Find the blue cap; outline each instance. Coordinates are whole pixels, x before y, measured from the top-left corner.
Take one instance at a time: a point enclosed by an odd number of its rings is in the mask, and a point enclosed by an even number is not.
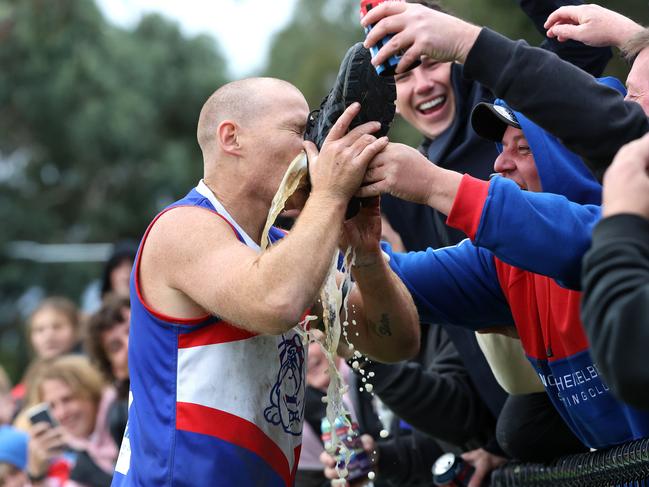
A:
[[[27,433],[10,426],[0,426],[0,462],[8,463],[13,465],[21,470],[26,470],[27,466],[27,455],[28,437]]]

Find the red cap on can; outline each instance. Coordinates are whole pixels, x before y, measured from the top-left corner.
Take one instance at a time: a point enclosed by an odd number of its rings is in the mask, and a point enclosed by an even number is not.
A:
[[[361,0],[360,3],[360,11],[362,16],[366,15],[368,11],[382,3],[388,1],[404,1],[402,0]]]

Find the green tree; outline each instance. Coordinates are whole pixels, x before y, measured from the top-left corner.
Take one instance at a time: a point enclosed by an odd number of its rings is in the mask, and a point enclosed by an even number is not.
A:
[[[158,15],[146,15],[134,29],[122,29],[107,23],[93,1],[63,0],[0,0],[0,217],[0,250],[11,240],[32,240],[42,243],[110,242],[123,237],[140,238],[149,220],[163,205],[183,195],[202,174],[202,159],[195,137],[196,120],[202,105],[211,92],[227,81],[225,59],[214,39],[206,36],[185,37],[176,23]],[[49,293],[64,294],[77,299],[90,277],[100,275],[100,265],[44,265],[0,258],[0,310],[31,286],[41,286]],[[0,324],[17,319],[10,313],[0,316]]]

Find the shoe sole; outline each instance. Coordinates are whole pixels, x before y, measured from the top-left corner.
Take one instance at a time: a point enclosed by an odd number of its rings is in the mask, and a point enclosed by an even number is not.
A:
[[[340,86],[336,84],[320,107],[328,105],[330,100],[335,100],[340,96],[341,101],[329,105],[327,118],[322,118],[323,112],[319,113],[316,125],[304,136],[308,140],[312,140],[320,150],[330,130],[347,107],[356,102],[361,103],[361,111],[351,122],[349,128],[354,128],[368,122],[377,121],[381,123],[381,128],[372,134],[378,138],[387,135],[395,115],[396,85],[393,77],[380,77],[371,63],[371,53],[363,47],[361,43],[357,43],[349,49],[341,63],[341,68],[336,78],[337,82],[343,79],[342,94],[338,90]],[[362,206],[361,200],[355,197],[350,200],[346,214],[346,219],[353,218]]]
[[[350,129],[371,121],[377,121],[381,122],[381,128],[373,134],[378,138],[388,134],[395,114],[396,85],[393,77],[380,77],[371,63],[371,53],[366,49],[362,47],[354,50],[354,56],[347,66],[343,91],[343,97],[345,101],[345,108],[358,101],[361,105],[361,111],[353,120],[350,125]],[[346,210],[345,219],[353,218],[360,210],[363,204],[362,199],[354,197],[349,202]],[[374,100],[381,100],[382,104],[370,105],[363,104],[368,98]]]
[[[361,112],[355,117],[350,125],[350,129],[368,122],[377,121],[381,122],[381,128],[373,135],[380,137],[387,135],[395,115],[396,85],[393,77],[380,77],[371,63],[371,53],[359,43],[352,52],[353,57],[347,65],[344,79],[343,94],[345,109],[356,101],[361,104]],[[364,104],[367,99],[381,102],[368,105]]]

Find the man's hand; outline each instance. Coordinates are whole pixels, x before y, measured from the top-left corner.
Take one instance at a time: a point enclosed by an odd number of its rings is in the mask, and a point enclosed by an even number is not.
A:
[[[430,206],[446,214],[450,211],[461,179],[461,174],[443,169],[433,164],[415,149],[405,145],[390,143],[383,151],[376,156],[370,164],[366,173],[364,181],[365,186],[361,187],[356,195],[362,197],[374,196],[383,193],[388,193],[398,198]]]
[[[355,266],[362,266],[371,265],[382,258],[380,245],[381,231],[380,197],[361,199],[361,208],[356,216],[344,222],[343,226],[344,230],[341,242],[341,248],[346,249],[349,245],[354,249],[355,255]]]
[[[490,453],[481,448],[461,454],[462,459],[474,467],[475,471],[467,487],[481,487],[484,481],[493,470],[507,463],[507,459]]]
[[[320,455],[319,460],[324,466],[324,474],[327,479],[334,480],[339,478],[336,468],[337,459],[326,451],[323,451]],[[364,434],[360,437],[363,448],[369,457],[375,473],[376,473],[376,466],[378,463],[378,453],[375,441],[370,435]],[[349,487],[361,487],[365,485],[369,482],[369,478],[363,478],[355,481],[350,485],[349,481],[346,485]]]
[[[463,62],[479,34],[480,28],[454,17],[421,5],[402,2],[384,2],[371,10],[361,21],[362,26],[374,25],[364,41],[365,48],[373,46],[386,35],[395,34],[392,38],[378,53],[372,60],[372,64],[377,65],[381,64],[393,55],[403,53],[402,58],[396,69],[396,73],[402,73],[424,54],[439,61],[456,61]]]
[[[562,42],[569,40],[576,40],[590,46],[601,47],[615,46],[621,49],[628,39],[644,28],[632,20],[618,13],[595,4],[564,6],[554,11],[548,18],[544,25],[547,30],[547,36]]]
[[[420,153],[415,149],[403,144],[390,143],[384,150],[373,159],[368,168],[363,182],[364,186],[358,191],[357,196],[364,197],[376,196],[383,193],[388,193],[398,198],[421,204],[427,204],[434,180],[434,166]]]
[[[627,144],[620,149],[613,162],[604,175],[603,186],[603,216],[605,217],[617,214],[634,214],[649,219],[649,133],[641,138]]]
[[[309,162],[309,171],[312,187],[311,195],[325,193],[338,200],[347,202],[361,184],[367,165],[377,153],[381,151],[387,144],[387,137],[377,139],[371,134],[380,128],[380,122],[369,122],[354,128],[347,133],[350,124],[360,109],[360,104],[354,103],[347,108],[332,127],[319,154],[315,144],[309,141],[303,142]]]

